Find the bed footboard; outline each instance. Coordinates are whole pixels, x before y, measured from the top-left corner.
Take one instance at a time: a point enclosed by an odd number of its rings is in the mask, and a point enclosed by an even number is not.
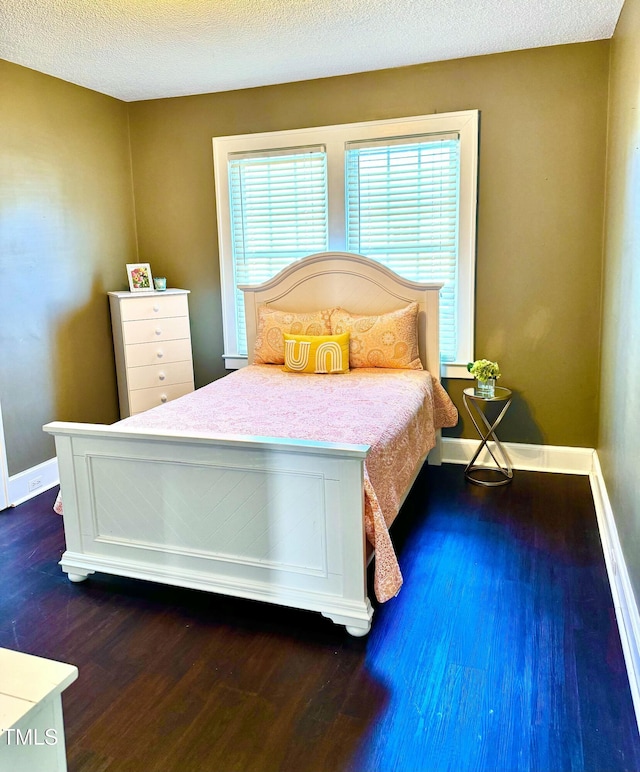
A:
[[[43,428],[55,437],[63,497],[66,549],[59,563],[72,581],[81,581],[93,572],[103,572],[317,611],[346,627],[352,635],[364,635],[369,631],[373,612],[367,594],[363,478],[368,446],[255,437],[221,436],[126,430],[101,425],[53,422]]]

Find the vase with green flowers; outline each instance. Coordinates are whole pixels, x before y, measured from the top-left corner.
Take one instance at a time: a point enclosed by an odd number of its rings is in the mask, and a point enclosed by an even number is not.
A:
[[[497,379],[501,377],[501,374],[498,363],[485,359],[481,359],[468,364],[467,369],[477,380],[477,385],[475,391],[476,395],[484,398],[493,399],[495,396],[495,383]]]

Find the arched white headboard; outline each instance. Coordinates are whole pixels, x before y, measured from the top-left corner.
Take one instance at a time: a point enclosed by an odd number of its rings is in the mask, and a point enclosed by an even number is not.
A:
[[[260,285],[240,285],[244,295],[249,362],[253,362],[253,354],[257,324],[257,309],[260,304],[267,304],[286,311],[310,311],[339,306],[355,314],[367,314],[384,313],[399,309],[414,301],[419,303],[418,325],[420,358],[424,367],[436,378],[440,378],[439,331],[439,294],[443,283],[422,283],[410,281],[402,278],[381,264],[361,255],[343,252],[324,252],[311,255],[294,262],[270,280]]]

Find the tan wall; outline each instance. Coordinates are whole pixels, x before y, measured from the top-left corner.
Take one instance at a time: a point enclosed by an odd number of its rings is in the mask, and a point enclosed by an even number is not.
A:
[[[106,290],[126,286],[125,263],[136,259],[127,111],[125,103],[0,60],[0,391],[10,475],[54,457],[53,441],[41,431],[42,424],[53,419],[110,422],[118,418],[113,355]]]
[[[219,94],[128,104],[0,60],[0,392],[11,475],[52,457],[53,445],[39,427],[51,419],[110,422],[118,416],[106,290],[126,287],[124,263],[137,259],[128,134],[130,120],[140,257],[176,286],[190,287],[196,376],[199,386],[224,374],[211,140],[212,136],[477,108],[481,110],[481,135],[477,287],[477,355],[499,359],[506,384],[516,391],[516,400],[502,427],[505,440],[593,446],[597,430],[599,313],[608,43],[602,42],[521,52]],[[453,381],[448,385],[458,405],[464,381]],[[452,433],[474,436],[467,421]]]
[[[226,93],[134,103],[130,105],[132,155],[140,255],[158,273],[167,274],[170,285],[190,288],[196,379],[199,386],[223,374],[220,295],[211,139],[215,136],[480,108],[481,130],[478,242],[476,356],[500,360],[504,383],[516,391],[515,403],[503,423],[502,435],[506,440],[593,447],[597,437],[600,289],[608,61],[607,41],[504,54]],[[454,381],[448,384],[458,406],[465,381]],[[468,420],[452,433],[475,436]]]
[[[600,424],[598,451],[620,538],[636,599],[640,599],[640,479],[638,464],[640,460],[640,111],[640,0],[626,0],[611,46],[607,196],[605,238]]]

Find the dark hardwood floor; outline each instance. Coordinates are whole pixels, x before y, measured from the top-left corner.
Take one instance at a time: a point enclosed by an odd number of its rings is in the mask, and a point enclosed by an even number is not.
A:
[[[356,640],[319,615],[99,574],[79,586],[68,582],[56,564],[63,549],[62,520],[51,511],[55,490],[0,516],[0,646],[77,664],[80,676],[63,696],[70,772],[342,772],[450,772],[539,770],[547,772],[640,770],[640,745],[587,477],[517,472],[511,485],[491,490],[464,483],[462,466],[424,469],[392,532],[406,582],[399,596],[376,610],[370,636]]]

